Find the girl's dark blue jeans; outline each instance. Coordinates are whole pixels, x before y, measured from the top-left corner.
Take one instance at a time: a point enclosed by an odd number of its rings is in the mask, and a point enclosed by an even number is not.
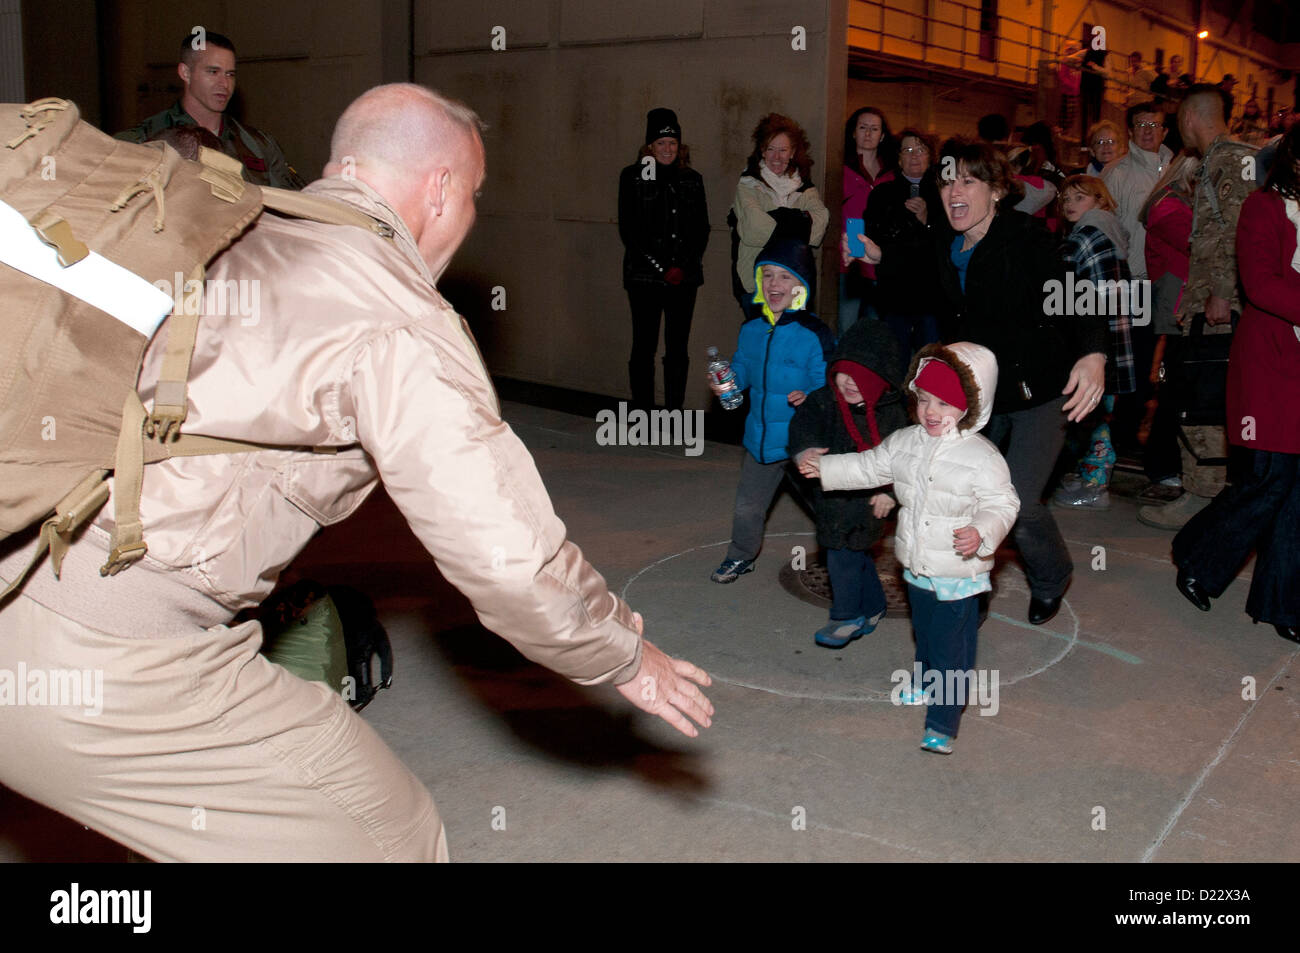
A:
[[[920,664],[924,681],[917,689],[929,686],[929,672],[935,672],[942,680],[938,687],[937,704],[931,704],[928,692],[925,729],[956,737],[965,705],[953,703],[959,700],[948,690],[960,680],[949,676],[948,672],[965,672],[975,668],[978,622],[978,595],[952,601],[939,601],[934,592],[909,584],[908,588],[916,646],[916,660]],[[970,681],[963,678],[962,683],[969,685]]]

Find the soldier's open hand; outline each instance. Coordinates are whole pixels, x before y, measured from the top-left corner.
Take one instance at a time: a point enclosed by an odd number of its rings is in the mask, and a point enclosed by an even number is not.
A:
[[[711,685],[711,679],[703,670],[683,659],[672,658],[648,641],[643,641],[640,668],[632,679],[616,687],[625,698],[638,708],[662,718],[679,731],[690,737],[698,737],[698,730],[686,716],[704,727],[709,727],[714,708],[700,688]],[[633,613],[638,632],[643,632],[643,620],[640,613]]]

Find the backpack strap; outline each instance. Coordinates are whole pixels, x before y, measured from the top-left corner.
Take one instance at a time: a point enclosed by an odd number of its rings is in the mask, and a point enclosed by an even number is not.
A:
[[[290,216],[328,224],[351,225],[365,229],[391,241],[394,235],[394,229],[386,223],[348,204],[334,200],[285,189],[262,187],[263,203],[266,207]]]
[[[205,269],[200,262],[187,278],[184,305],[169,318],[165,349],[152,412],[146,412],[134,389],[126,397],[115,459],[115,526],[108,560],[100,570],[102,576],[115,574],[147,554],[139,512],[144,464],[171,457],[277,449],[293,449],[335,453],[337,448],[281,447],[181,434],[181,426],[188,414],[188,378],[200,317],[205,301]],[[392,241],[394,230],[390,225],[345,203],[283,189],[264,187],[260,189],[264,206],[291,216],[324,223],[359,227]],[[202,147],[198,158],[204,169],[200,176],[210,184],[214,195],[226,201],[238,201],[247,187],[240,174],[240,162],[220,152]],[[145,436],[153,437],[146,451]]]
[[[261,186],[262,203],[265,207],[289,216],[329,224],[357,226],[388,239],[393,239],[394,231],[390,225],[343,202],[287,189]],[[211,184],[214,194],[229,201],[237,199],[249,185],[242,179],[242,163],[223,152],[200,146],[198,161],[205,167],[200,177]]]
[[[289,446],[243,442],[176,432],[169,438],[159,437],[146,443],[144,439],[148,416],[137,393],[133,390],[128,393],[124,404],[121,429],[115,457],[114,530],[110,543],[111,548],[108,560],[100,570],[101,575],[114,575],[147,554],[139,512],[142,489],[144,465],[166,459],[204,455],[255,452],[265,450],[293,450],[337,454],[339,447],[317,447]],[[107,483],[103,481],[103,470],[98,477],[103,493],[83,504],[87,514],[93,514],[107,498]],[[56,559],[56,572],[63,552],[55,553],[51,545],[51,550]]]
[[[200,316],[204,302],[205,268],[199,263],[185,282],[185,293],[182,306],[171,314],[168,325],[166,346],[155,394],[153,409],[145,421],[145,431],[148,435],[165,441],[172,432],[179,434],[181,424],[187,417],[187,383]]]
[[[205,272],[201,264],[189,275],[184,306],[171,316],[161,372],[156,388],[153,411],[147,417],[145,433],[164,441],[178,433],[187,415],[187,381],[201,312],[204,302]],[[262,203],[267,207],[291,216],[324,223],[359,227],[390,240],[394,237],[394,229],[384,222],[342,202],[271,187],[262,187]],[[200,147],[199,160],[204,167],[201,177],[211,185],[213,194],[226,201],[237,201],[249,185],[241,179],[239,161],[219,151]]]
[[[20,587],[32,569],[48,550],[56,577],[60,572],[63,559],[71,543],[71,535],[98,510],[108,498],[109,490],[105,477],[108,471],[98,470],[90,473],[56,505],[55,513],[43,522],[39,534],[39,545],[28,564],[0,593],[0,605]]]

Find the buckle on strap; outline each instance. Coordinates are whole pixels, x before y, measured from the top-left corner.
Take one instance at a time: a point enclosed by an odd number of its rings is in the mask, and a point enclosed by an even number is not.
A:
[[[69,223],[65,219],[47,211],[31,222],[33,228],[44,242],[56,249],[60,265],[66,268],[88,257],[89,251],[86,245],[76,238]]]
[[[106,563],[100,569],[100,576],[114,575],[145,556],[147,552],[147,544],[142,541],[138,543],[119,545],[112,550]]]

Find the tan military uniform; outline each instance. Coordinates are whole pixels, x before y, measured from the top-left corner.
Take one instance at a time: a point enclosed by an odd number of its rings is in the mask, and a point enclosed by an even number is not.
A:
[[[1240,311],[1235,253],[1235,232],[1242,203],[1256,186],[1254,164],[1255,148],[1221,134],[1208,148],[1193,184],[1194,203],[1189,277],[1178,312],[1186,333],[1190,317],[1205,310],[1210,295],[1228,299],[1233,310]],[[1207,333],[1232,333],[1229,324],[1206,328]]]
[[[1229,300],[1231,311],[1241,311],[1235,251],[1237,221],[1245,199],[1256,186],[1253,147],[1220,134],[1207,149],[1193,185],[1193,221],[1189,275],[1178,312],[1184,335],[1189,334],[1192,316],[1205,312],[1211,295]],[[1200,460],[1225,458],[1227,454],[1227,439],[1222,425],[1183,426],[1185,441],[1181,446],[1183,462],[1183,486],[1188,492],[1201,497],[1214,497],[1226,484],[1226,466],[1203,466]],[[1232,334],[1232,324],[1205,325],[1205,335]]]

